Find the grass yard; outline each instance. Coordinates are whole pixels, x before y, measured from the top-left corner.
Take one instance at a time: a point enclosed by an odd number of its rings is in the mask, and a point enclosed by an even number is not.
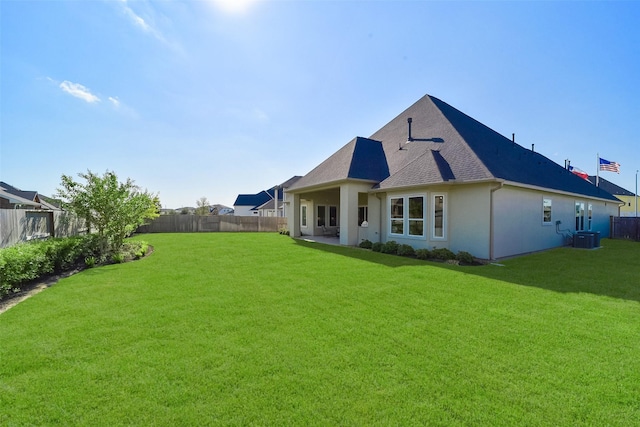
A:
[[[91,269],[66,279],[0,315],[0,425],[152,425],[175,426],[234,425],[640,425],[640,243],[605,240],[599,250],[560,249],[501,262],[504,266],[461,267],[420,261],[361,250],[299,241],[277,234],[149,234],[142,237],[156,248],[152,255],[140,261]]]

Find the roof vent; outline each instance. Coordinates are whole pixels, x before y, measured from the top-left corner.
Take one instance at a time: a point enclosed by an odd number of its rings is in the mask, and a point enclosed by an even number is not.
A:
[[[407,142],[411,142],[413,141],[411,129],[412,122],[412,118],[410,116],[407,120],[408,126],[408,137]]]

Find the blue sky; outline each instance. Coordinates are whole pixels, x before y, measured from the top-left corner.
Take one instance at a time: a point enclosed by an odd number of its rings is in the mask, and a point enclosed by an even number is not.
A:
[[[633,192],[640,163],[640,25],[640,2],[376,1],[211,0],[189,1],[59,1],[1,0],[0,5],[1,48],[0,53],[0,179],[22,189],[53,195],[63,174],[75,175],[88,169],[98,173],[110,170],[159,195],[164,207],[194,206],[201,196],[230,207],[239,193],[255,193],[307,172],[354,137],[369,136],[425,94],[432,94],[509,138],[515,132],[517,141],[564,166],[564,161],[595,175],[597,156],[621,163],[621,173],[601,172],[601,176]]]

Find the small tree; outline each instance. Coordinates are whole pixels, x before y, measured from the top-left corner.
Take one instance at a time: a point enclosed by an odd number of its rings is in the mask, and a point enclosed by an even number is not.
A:
[[[209,210],[209,202],[207,198],[203,196],[196,202],[197,204],[196,214],[199,215],[207,215],[210,213]]]
[[[124,183],[120,183],[115,173],[107,171],[102,177],[88,170],[87,173],[79,173],[78,176],[83,179],[85,183],[75,182],[70,176],[62,175],[61,187],[57,191],[57,196],[63,200],[63,206],[80,217],[85,219],[90,230],[95,229],[96,233],[105,243],[111,251],[115,252],[119,250],[125,238],[134,232],[137,227],[143,224],[146,220],[158,217],[158,211],[159,201],[157,196],[142,190],[129,178]]]

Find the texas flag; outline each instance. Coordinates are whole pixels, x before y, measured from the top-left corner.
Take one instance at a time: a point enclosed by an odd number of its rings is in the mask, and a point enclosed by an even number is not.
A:
[[[589,177],[588,173],[580,169],[573,166],[569,166],[569,171],[570,171],[574,174],[586,180],[588,180],[588,176]]]

